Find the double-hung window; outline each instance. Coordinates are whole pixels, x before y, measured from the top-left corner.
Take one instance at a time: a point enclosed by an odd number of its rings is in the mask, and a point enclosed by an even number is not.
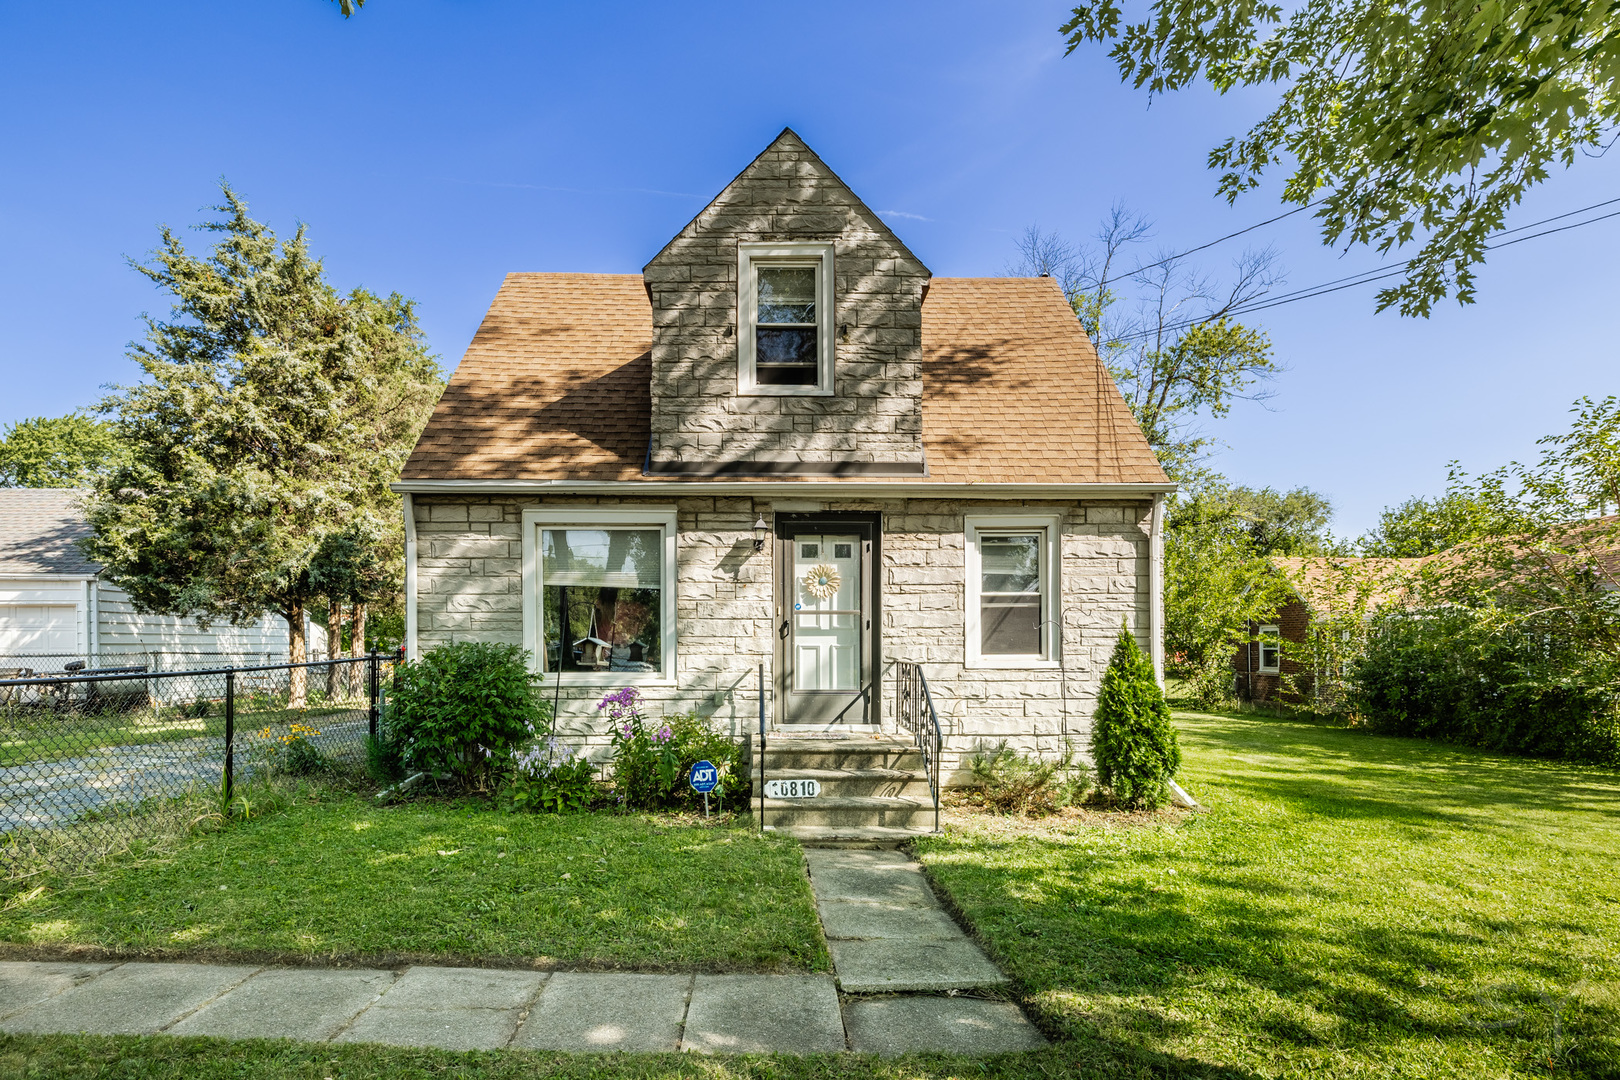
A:
[[[656,508],[526,510],[523,515],[524,637],[536,670],[570,683],[674,681],[675,635],[674,614],[675,518],[672,510]]]
[[[738,280],[740,340],[739,372],[742,393],[788,395],[824,395],[832,393],[834,347],[832,319],[832,245],[819,243],[753,244],[739,244]]]
[[[966,593],[967,659],[971,666],[1036,667],[1056,664],[1058,656],[1058,519],[1055,515],[969,516],[966,523],[967,588]]]
[[[1280,633],[1278,625],[1261,625],[1259,629],[1259,663],[1258,672],[1264,674],[1280,674]]]

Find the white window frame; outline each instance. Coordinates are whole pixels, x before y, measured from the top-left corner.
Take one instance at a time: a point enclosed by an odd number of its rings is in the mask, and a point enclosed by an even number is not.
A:
[[[834,392],[834,245],[830,243],[738,243],[738,286],[739,394],[755,396],[831,396]],[[816,308],[817,312],[817,383],[813,386],[760,385],[757,380],[756,326],[758,299],[754,268],[756,263],[782,262],[794,264],[818,263]]]
[[[677,524],[674,506],[640,506],[620,505],[606,510],[590,506],[525,509],[522,513],[523,642],[530,655],[530,671],[544,673],[547,679],[557,678],[564,686],[676,685],[677,630],[676,619]],[[661,651],[659,672],[546,672],[543,624],[543,560],[541,556],[540,533],[543,528],[657,528],[661,530]]]
[[[1255,673],[1262,674],[1280,674],[1281,652],[1281,643],[1280,626],[1273,624],[1265,624],[1258,627],[1257,646],[1257,658],[1258,666]],[[1265,648],[1268,637],[1276,639],[1276,663],[1268,667],[1265,662]]]
[[[1061,513],[969,515],[964,520],[966,577],[965,590],[966,666],[976,668],[1055,669],[1060,667],[1061,585]],[[982,655],[981,617],[982,565],[980,542],[982,535],[1042,532],[1042,553],[1039,563],[1043,604],[1042,651],[1039,655]]]

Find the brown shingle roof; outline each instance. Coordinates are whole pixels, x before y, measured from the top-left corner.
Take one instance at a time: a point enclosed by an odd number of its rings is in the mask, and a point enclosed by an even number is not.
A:
[[[1366,606],[1373,606],[1409,597],[1413,578],[1428,560],[1424,558],[1328,557],[1274,557],[1269,560],[1272,566],[1282,573],[1301,600],[1320,618],[1332,615],[1337,604],[1346,602]]]
[[[640,275],[508,274],[402,473],[405,480],[642,480],[650,426],[651,310]],[[923,306],[923,438],[932,482],[1067,483],[1167,483],[1163,472],[1055,282],[1050,279],[934,279]]]
[[[0,574],[23,574],[46,573],[93,575],[100,567],[84,557],[75,542],[89,535],[90,528],[77,504],[88,492],[75,489],[0,489]]]

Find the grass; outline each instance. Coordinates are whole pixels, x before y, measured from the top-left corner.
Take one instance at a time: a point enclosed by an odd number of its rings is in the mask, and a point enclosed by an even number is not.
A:
[[[611,814],[507,815],[478,802],[418,802],[382,807],[359,794],[311,789],[284,810],[181,842],[153,856],[108,861],[96,875],[52,880],[13,894],[0,913],[0,940],[12,955],[81,944],[127,956],[249,957],[269,961],[320,960],[474,962],[500,960],[656,970],[828,970],[829,963],[796,844],[723,822],[707,827],[666,818]]]
[[[1017,980],[1026,1005],[1058,1043],[1040,1052],[987,1059],[923,1056],[887,1061],[855,1056],[707,1059],[689,1055],[559,1055],[520,1051],[462,1054],[429,1050],[174,1038],[0,1035],[0,1076],[377,1079],[453,1076],[484,1080],[524,1077],[883,1080],[1199,1077],[1246,1080],[1262,1077],[1620,1077],[1620,1002],[1615,942],[1620,941],[1620,778],[1611,772],[1508,758],[1302,722],[1184,714],[1178,717],[1186,758],[1182,778],[1209,810],[1147,817],[1089,815],[1032,822],[966,816],[944,836],[918,845],[933,877]],[[631,817],[504,818],[451,805],[380,810],[342,800],[316,807],[343,827],[328,833],[319,814],[290,813],[220,833],[218,839],[246,838],[284,818],[320,861],[414,858],[416,879],[438,865],[437,889],[457,874],[462,897],[513,858],[520,831],[556,872],[629,840],[660,844],[660,858],[698,856],[720,843],[761,845],[756,862],[783,857],[802,890],[794,848],[726,829],[702,830]],[[139,875],[132,863],[102,901],[51,893],[5,914],[6,935],[72,913],[113,910]],[[590,938],[589,908],[630,894],[603,888],[588,904],[583,890],[546,893],[558,916]],[[421,850],[377,847],[387,815],[420,815]],[[210,902],[224,898],[204,872],[237,875],[230,849],[217,848],[185,878]],[[146,941],[177,920],[160,909],[116,919]],[[405,935],[432,933],[365,903],[343,903],[347,920],[387,918]],[[343,887],[351,871],[300,869],[297,880]],[[784,890],[764,876],[744,902],[755,911]],[[683,877],[667,873],[634,899],[659,902]],[[508,857],[492,867],[490,829],[506,824]],[[285,917],[305,918],[308,904],[287,889]],[[819,942],[803,892],[799,934]],[[438,856],[429,835],[457,845],[457,856]],[[722,864],[756,849],[732,847]]]
[[[1611,772],[1499,756],[1296,721],[1183,714],[1178,719],[1186,761],[1181,779],[1209,809],[1133,828],[1058,821],[1033,829],[1010,829],[987,819],[918,845],[928,868],[1029,996],[1030,1006],[1049,1028],[1159,1072],[1279,1077],[1620,1076],[1620,876],[1620,778]]]
[[[205,737],[224,739],[225,721],[221,705],[213,705],[208,716],[197,717],[189,704],[118,712],[58,711],[32,706],[11,706],[0,709],[0,768],[68,759],[110,747],[147,745]],[[235,719],[237,735],[245,742],[257,732],[268,728],[276,735],[283,734],[292,723],[319,724],[325,717],[352,717],[358,712],[364,719],[365,701],[357,705],[315,706],[305,709],[290,709],[267,702],[248,702],[237,710]]]

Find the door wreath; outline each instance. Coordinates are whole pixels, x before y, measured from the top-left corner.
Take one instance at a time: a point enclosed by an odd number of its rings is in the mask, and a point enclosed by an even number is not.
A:
[[[841,576],[837,568],[829,564],[823,563],[810,568],[800,583],[807,594],[817,599],[828,599],[836,595],[841,585]]]

